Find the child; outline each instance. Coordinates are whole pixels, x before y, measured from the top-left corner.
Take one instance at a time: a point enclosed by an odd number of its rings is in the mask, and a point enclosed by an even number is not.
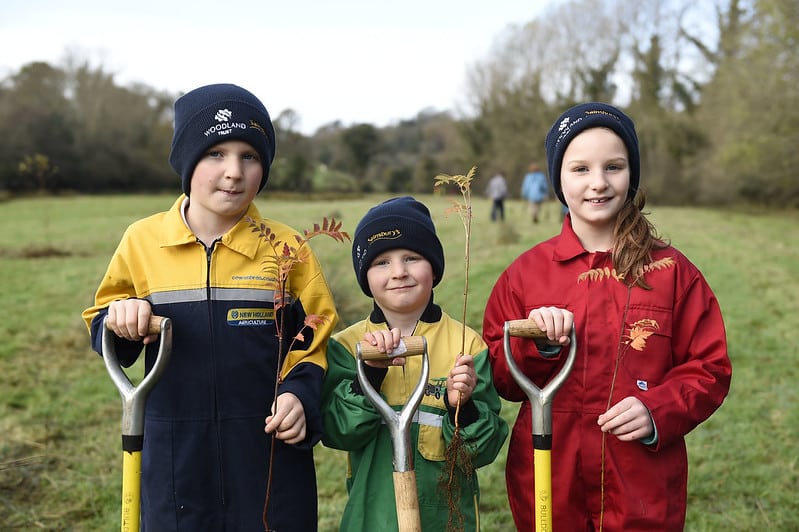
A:
[[[506,468],[507,491],[518,530],[534,530],[533,452],[530,403],[507,369],[503,346],[503,327],[506,320],[530,318],[554,341],[565,347],[572,324],[576,327],[577,358],[569,376],[554,398],[552,413],[552,455],[553,527],[562,530],[683,530],[686,510],[687,460],[684,436],[718,409],[728,392],[732,372],[719,304],[699,270],[680,252],[661,240],[642,212],[646,199],[638,190],[640,162],[634,122],[617,108],[601,103],[585,103],[567,110],[552,126],[545,141],[551,183],[558,198],[569,208],[559,235],[524,252],[500,275],[486,305],[483,334],[489,347],[495,385],[503,398],[522,403],[511,437]],[[567,350],[538,348],[530,341],[513,337],[510,348],[518,365],[540,388],[558,371]]]
[[[252,200],[266,184],[275,149],[275,133],[267,110],[253,94],[235,85],[219,84],[200,87],[176,100],[170,163],[181,176],[183,193],[169,210],[138,221],[127,229],[96,292],[95,305],[83,312],[95,350],[100,354],[103,318],[116,336],[118,359],[128,367],[147,343],[145,368],[153,365],[155,336],[144,336],[152,313],[168,317],[173,321],[173,350],[167,368],[147,399],[142,464],[142,529],[160,532],[174,530],[262,530],[272,433],[275,437],[268,519],[271,529],[305,531],[317,528],[317,498],[312,447],[322,438],[319,404],[327,340],[337,320],[332,297],[315,257],[291,270],[285,307],[275,313],[275,280],[264,273],[264,261],[273,251],[253,231],[246,217],[267,224],[280,240],[293,242],[296,231],[279,222],[262,218]],[[287,339],[301,329],[305,315],[317,314],[330,318],[315,330],[303,330],[305,340],[295,344],[285,363],[279,360],[274,314],[283,313]],[[278,365],[282,363],[277,397],[273,397]]]
[[[462,354],[462,325],[443,312],[433,301],[433,289],[443,278],[444,254],[427,207],[408,196],[388,200],[369,210],[358,225],[354,234],[352,256],[357,280],[365,295],[374,298],[374,307],[368,318],[336,334],[328,345],[329,369],[325,379],[323,393],[324,445],[348,451],[348,500],[341,522],[341,531],[398,530],[393,482],[392,444],[388,429],[377,410],[363,393],[357,377],[355,355],[357,343],[364,339],[387,353],[398,346],[400,336],[420,335],[427,339],[430,367],[427,390],[411,429],[412,462],[417,482],[421,524],[425,530],[447,530],[448,497],[438,484],[445,472],[445,448],[453,439],[455,406],[461,393],[459,423],[461,434],[470,452],[473,467],[478,468],[494,461],[507,435],[507,425],[500,415],[500,400],[492,385],[486,346],[478,334],[467,327],[465,348]],[[369,381],[393,408],[400,409],[405,405],[421,374],[421,357],[413,356],[382,363],[367,360],[365,368]],[[454,497],[464,525],[463,530],[477,530],[479,490],[476,474],[468,478],[456,469],[460,488]]]

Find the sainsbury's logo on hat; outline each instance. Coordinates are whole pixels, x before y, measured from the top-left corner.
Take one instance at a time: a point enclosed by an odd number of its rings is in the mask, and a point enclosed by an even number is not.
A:
[[[380,240],[391,240],[399,238],[402,236],[400,229],[394,229],[386,231],[381,231],[370,236],[367,240],[368,243],[371,244],[375,241]]]
[[[267,136],[266,132],[262,126],[257,122],[256,121],[251,119],[249,122],[250,122],[250,128],[251,128],[258,130],[262,135]]]

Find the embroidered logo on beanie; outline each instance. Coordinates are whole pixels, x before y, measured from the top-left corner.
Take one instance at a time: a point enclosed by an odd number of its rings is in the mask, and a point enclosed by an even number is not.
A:
[[[372,244],[375,240],[384,239],[397,239],[402,237],[402,233],[400,229],[394,229],[387,231],[381,231],[367,238],[367,243]]]

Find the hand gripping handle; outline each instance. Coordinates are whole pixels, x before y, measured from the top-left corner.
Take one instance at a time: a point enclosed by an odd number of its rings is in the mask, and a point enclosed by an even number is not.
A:
[[[118,389],[123,401],[122,429],[123,439],[127,436],[142,436],[144,423],[144,407],[147,395],[158,380],[166,367],[171,353],[172,339],[172,324],[169,318],[157,316],[151,316],[147,334],[159,334],[159,346],[157,356],[153,366],[149,372],[138,385],[134,386],[119,364],[115,347],[115,334],[109,330],[104,320],[102,331],[102,342],[103,358],[110,377]]]
[[[545,385],[543,389],[537,387],[518,367],[514,360],[511,350],[510,337],[536,338],[538,339],[545,338],[546,334],[538,328],[533,320],[514,320],[505,322],[504,331],[504,345],[505,357],[510,372],[516,382],[529,398],[532,410],[533,436],[552,435],[551,403],[556,393],[568,376],[574,364],[577,345],[574,325],[570,332],[569,352],[566,360],[559,372]]]

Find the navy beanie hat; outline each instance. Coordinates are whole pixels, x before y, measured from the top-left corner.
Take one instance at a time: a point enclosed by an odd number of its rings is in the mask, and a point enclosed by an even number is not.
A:
[[[251,145],[259,155],[264,169],[259,191],[263,189],[268,179],[269,169],[275,154],[275,133],[269,114],[260,100],[247,90],[232,84],[214,84],[197,88],[176,99],[174,106],[174,130],[169,158],[170,165],[181,176],[183,193],[189,195],[191,178],[196,164],[209,148],[219,143],[231,140],[241,140]]]
[[[430,262],[434,275],[433,286],[437,285],[442,279],[445,265],[443,249],[428,209],[424,204],[409,196],[390,199],[370,209],[359,222],[354,233],[352,251],[353,265],[357,280],[362,290],[367,296],[372,297],[367,278],[367,272],[374,258],[380,254],[391,249],[404,248],[417,252]]]
[[[638,190],[640,178],[640,159],[637,135],[633,121],[619,109],[607,104],[596,102],[590,102],[577,105],[564,112],[554,123],[546,136],[545,145],[549,175],[556,195],[561,202],[566,205],[561,186],[561,168],[564,154],[567,147],[574,137],[585,130],[596,127],[604,127],[612,130],[621,138],[627,149],[630,168],[630,181],[628,193],[628,198],[633,198]]]

